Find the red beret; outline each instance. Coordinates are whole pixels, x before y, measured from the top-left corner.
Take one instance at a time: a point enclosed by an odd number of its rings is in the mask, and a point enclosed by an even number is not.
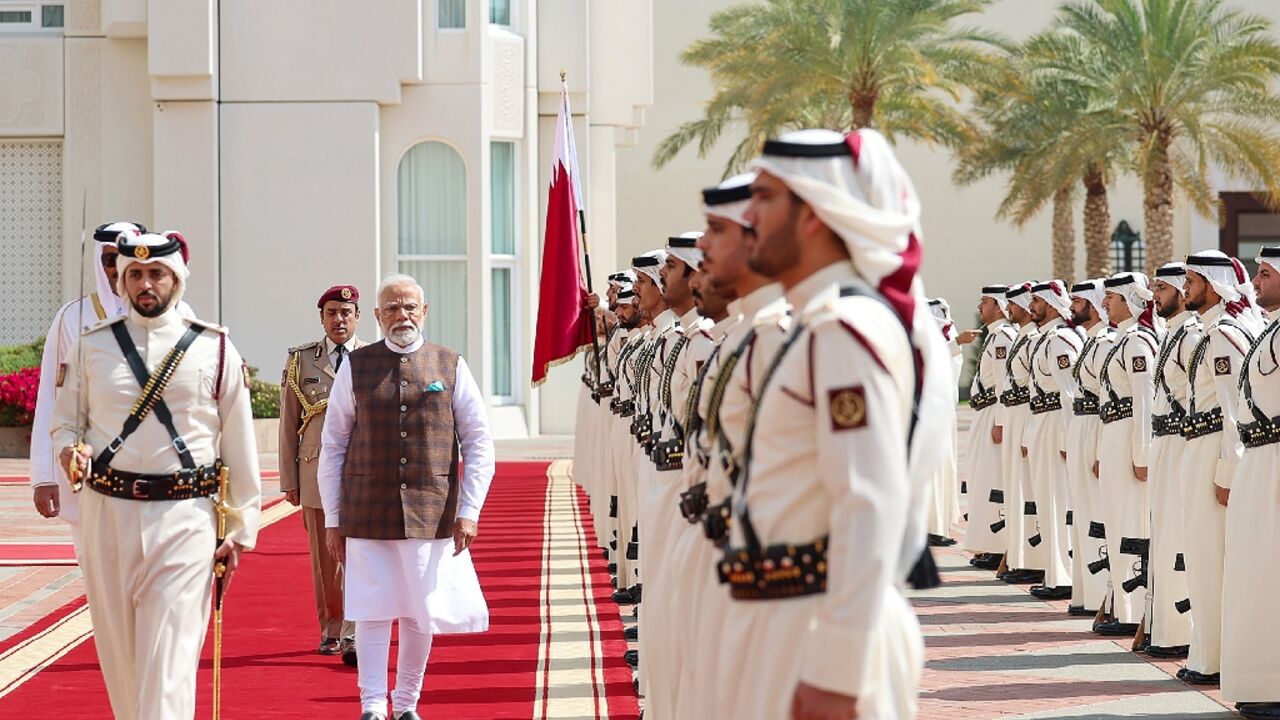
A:
[[[326,302],[333,301],[355,303],[359,303],[359,290],[353,285],[335,285],[324,292],[318,301],[317,306],[319,309],[323,309]]]

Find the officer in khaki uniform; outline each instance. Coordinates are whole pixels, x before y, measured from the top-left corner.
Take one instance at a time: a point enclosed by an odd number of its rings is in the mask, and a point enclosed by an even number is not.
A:
[[[360,316],[358,288],[351,285],[337,285],[326,290],[317,303],[325,336],[322,340],[290,348],[281,386],[279,438],[280,486],[290,504],[303,507],[301,514],[309,538],[315,600],[321,633],[319,654],[340,655],[345,663],[354,666],[357,662],[353,623],[343,620],[343,583],[338,561],[328,552],[324,539],[324,514],[317,482],[317,474],[322,432],[330,388],[347,354],[364,345],[355,335]]]

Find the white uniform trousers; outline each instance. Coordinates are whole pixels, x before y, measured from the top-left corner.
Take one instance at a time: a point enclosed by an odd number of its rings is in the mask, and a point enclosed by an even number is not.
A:
[[[612,467],[618,500],[618,516],[614,521],[617,544],[613,557],[617,565],[617,585],[620,590],[632,586],[638,579],[638,562],[626,558],[628,547],[636,521],[637,506],[636,487],[638,478],[637,449],[629,430],[631,418],[619,416],[618,422],[614,425],[610,444],[613,457]]]
[[[671,705],[677,683],[673,670],[671,586],[675,579],[670,555],[676,520],[687,525],[679,513],[677,503],[682,473],[678,471],[658,471],[650,459],[643,458],[640,473],[640,560],[644,582],[644,595],[639,634],[642,677],[647,678],[646,715],[654,720],[669,720],[672,716]]]
[[[1187,441],[1182,460],[1183,513],[1186,530],[1185,560],[1192,619],[1189,654],[1186,668],[1205,674],[1217,673],[1221,670],[1222,612],[1226,511],[1216,500],[1214,478],[1220,455],[1222,439],[1218,432]]]
[[[789,719],[792,700],[804,663],[801,654],[820,595],[772,601],[729,601],[719,647],[722,661],[715,686],[717,714],[707,717]],[[896,587],[886,587],[881,621],[869,639],[873,645],[868,674],[868,689],[858,697],[857,711],[859,720],[911,720],[916,717],[918,686],[924,658],[923,640],[915,613]],[[729,587],[721,586],[726,595]]]
[[[590,391],[585,384],[580,384],[575,419],[575,429],[573,455],[572,476],[576,484],[591,492],[591,462],[589,458],[591,451],[590,429],[592,426],[590,410],[595,406],[590,396]]]
[[[698,689],[691,683],[692,662],[696,646],[701,640],[698,633],[696,610],[700,589],[699,576],[711,574],[715,558],[709,552],[713,545],[703,536],[701,524],[691,525],[677,512],[677,521],[671,525],[672,538],[667,555],[671,579],[668,588],[669,599],[667,606],[668,625],[665,632],[669,653],[661,659],[674,679],[671,701],[667,705],[673,718],[692,717],[688,713],[692,708],[690,696],[696,695]]]
[[[1006,564],[1009,569],[1043,569],[1043,548],[1032,548],[1027,541],[1035,532],[1035,517],[1025,513],[1026,502],[1030,500],[1029,458],[1022,457],[1021,448],[1025,441],[1024,432],[1031,416],[1027,404],[1008,409],[1009,423],[1005,426],[1002,440],[1003,454],[1003,473],[1005,482],[1004,499],[1004,509],[1006,524]]]
[[[1098,431],[1101,425],[1097,416],[1074,416],[1067,428],[1068,457],[1067,468],[1072,516],[1071,534],[1073,546],[1072,571],[1072,605],[1095,611],[1103,605],[1107,594],[1109,571],[1105,568],[1095,574],[1088,571],[1088,564],[1101,559],[1104,555],[1104,539],[1089,537],[1090,523],[1104,524],[1098,480],[1093,474],[1092,467],[1096,454]]]
[[[952,527],[959,517],[959,490],[954,437],[949,450],[943,459],[942,465],[935,474],[929,490],[928,517],[928,533],[944,537],[951,537]]]
[[[1106,543],[1110,566],[1112,610],[1119,623],[1139,624],[1146,605],[1146,587],[1137,587],[1132,593],[1123,590],[1123,583],[1139,575],[1140,556],[1122,554],[1120,550],[1123,538],[1149,538],[1149,497],[1147,485],[1134,476],[1132,448],[1132,419],[1128,418],[1102,425],[1098,449],[1100,493],[1105,525]]]
[[[1072,584],[1069,553],[1070,543],[1066,524],[1067,490],[1067,468],[1059,448],[1063,441],[1061,411],[1051,411],[1041,415],[1033,436],[1023,442],[1028,448],[1032,497],[1036,510],[1036,533],[1041,539],[1037,549],[1041,550],[1046,587],[1067,587]]]
[[[1171,647],[1189,644],[1192,616],[1177,609],[1176,604],[1188,598],[1187,574],[1177,558],[1185,552],[1185,533],[1183,513],[1182,461],[1187,442],[1179,435],[1155,437],[1150,454],[1149,480],[1151,497],[1151,544],[1148,574],[1148,590],[1147,629],[1152,635],[1152,646]]]
[[[114,716],[119,720],[186,720],[195,716],[197,668],[211,610],[215,526],[213,502],[207,498],[172,501],[140,501],[112,498],[87,489],[79,494],[81,509],[80,563],[84,576],[97,651]]]
[[[698,523],[681,530],[678,550],[675,556],[680,559],[677,600],[675,605],[677,620],[668,631],[674,635],[678,682],[674,715],[677,719],[714,717],[714,668],[719,660],[719,628],[723,615],[723,607],[730,601],[726,586],[719,583],[715,567],[723,553],[705,537],[702,525]]]
[[[1004,491],[1001,445],[994,444],[991,435],[996,417],[996,408],[988,408],[976,413],[970,429],[964,467],[964,475],[968,492],[968,516],[963,545],[966,550],[976,553],[1002,553],[1006,551],[1005,528],[993,533],[989,527],[1000,520],[1001,504],[990,502],[991,490]]]
[[[1275,599],[1280,590],[1280,458],[1280,443],[1245,450],[1233,480],[1227,513],[1223,598],[1229,598],[1230,611],[1223,616],[1221,688],[1224,699],[1234,702],[1280,701],[1280,654],[1275,650],[1280,644],[1280,615],[1277,611]]]

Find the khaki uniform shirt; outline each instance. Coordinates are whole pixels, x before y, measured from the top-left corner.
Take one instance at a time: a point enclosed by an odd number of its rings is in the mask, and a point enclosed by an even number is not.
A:
[[[321,445],[321,438],[329,394],[336,376],[331,357],[331,344],[327,339],[290,349],[281,385],[279,434],[280,488],[282,492],[298,490],[302,506],[318,509],[322,507],[317,481],[318,461]],[[366,345],[356,337],[347,342],[348,352]]]

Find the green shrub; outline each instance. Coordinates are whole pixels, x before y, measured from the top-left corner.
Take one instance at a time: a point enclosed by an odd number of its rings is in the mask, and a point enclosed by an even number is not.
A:
[[[250,366],[250,389],[252,412],[254,419],[271,418],[278,418],[280,410],[279,396],[280,392],[280,386],[257,378],[258,369]]]
[[[12,373],[22,369],[40,366],[44,343],[44,338],[40,338],[29,344],[13,346],[0,346],[0,374]]]

